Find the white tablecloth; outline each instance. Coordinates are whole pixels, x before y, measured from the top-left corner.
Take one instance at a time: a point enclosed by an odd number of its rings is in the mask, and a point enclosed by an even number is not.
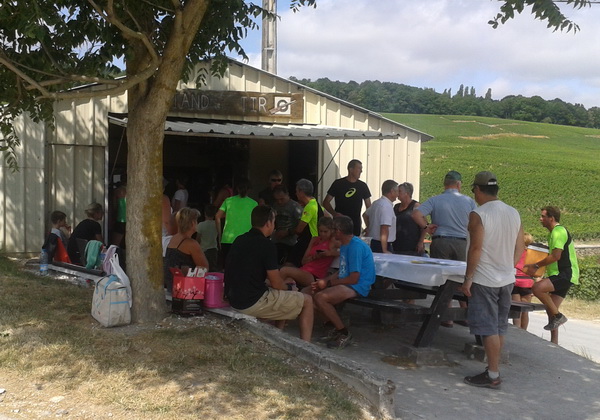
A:
[[[375,264],[376,275],[426,286],[442,286],[448,279],[462,283],[463,281],[466,268],[466,263],[461,261],[447,260],[392,254],[373,253]]]

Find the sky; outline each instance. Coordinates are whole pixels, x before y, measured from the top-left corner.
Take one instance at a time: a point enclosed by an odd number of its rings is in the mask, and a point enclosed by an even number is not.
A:
[[[600,24],[600,3],[577,11],[564,3],[558,3],[564,14],[580,26],[578,33],[554,32],[527,10],[494,30],[487,22],[497,14],[501,3],[493,0],[318,0],[316,9],[305,7],[295,14],[289,10],[289,0],[278,0],[278,48],[277,73],[281,76],[314,79],[327,77],[332,80],[361,82],[367,80],[394,82],[422,88],[432,88],[441,93],[450,87],[455,94],[461,84],[474,87],[477,96],[484,96],[488,88],[492,88],[492,98],[498,100],[508,95],[540,96],[547,100],[559,98],[567,102],[582,104],[587,108],[600,105]],[[251,66],[260,67],[260,31],[253,31],[243,43]]]

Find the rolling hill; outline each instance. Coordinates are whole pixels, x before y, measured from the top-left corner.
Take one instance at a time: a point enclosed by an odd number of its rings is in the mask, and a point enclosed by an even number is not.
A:
[[[547,205],[557,205],[562,211],[561,221],[578,241],[597,241],[600,237],[600,130],[594,129],[482,117],[403,114],[383,114],[388,118],[427,133],[436,138],[422,144],[420,202],[443,191],[442,183],[445,173],[450,170],[457,170],[463,175],[464,187],[462,192],[471,196],[470,183],[476,173],[483,170],[491,171],[498,175],[501,199],[519,210],[526,231],[532,233],[537,240],[545,241],[548,232],[538,224],[540,208]]]

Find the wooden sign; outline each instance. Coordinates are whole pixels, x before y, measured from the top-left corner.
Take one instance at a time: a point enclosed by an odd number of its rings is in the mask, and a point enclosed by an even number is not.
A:
[[[304,101],[303,94],[299,93],[290,94],[284,93],[271,93],[223,91],[189,90],[176,92],[174,103],[171,110],[176,112],[230,116],[260,116],[302,121],[304,114]]]

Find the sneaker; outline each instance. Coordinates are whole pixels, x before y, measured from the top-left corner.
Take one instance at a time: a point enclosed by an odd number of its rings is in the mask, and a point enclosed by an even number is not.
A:
[[[346,335],[338,332],[336,337],[334,339],[327,343],[327,347],[333,349],[341,349],[347,346],[352,340],[352,335],[349,333]]]
[[[567,317],[562,314],[563,313],[558,313],[557,315],[553,316],[553,317],[545,327],[544,325],[544,329],[550,331],[556,329],[561,325],[568,321]]]
[[[335,340],[339,334],[335,327],[331,327],[331,328],[327,330],[326,334],[318,338],[318,341],[323,342],[329,342]]]
[[[484,387],[494,389],[499,389],[502,382],[501,378],[492,379],[489,377],[487,367],[486,370],[480,374],[475,376],[468,376],[464,378],[464,382],[469,385],[479,387]]]

